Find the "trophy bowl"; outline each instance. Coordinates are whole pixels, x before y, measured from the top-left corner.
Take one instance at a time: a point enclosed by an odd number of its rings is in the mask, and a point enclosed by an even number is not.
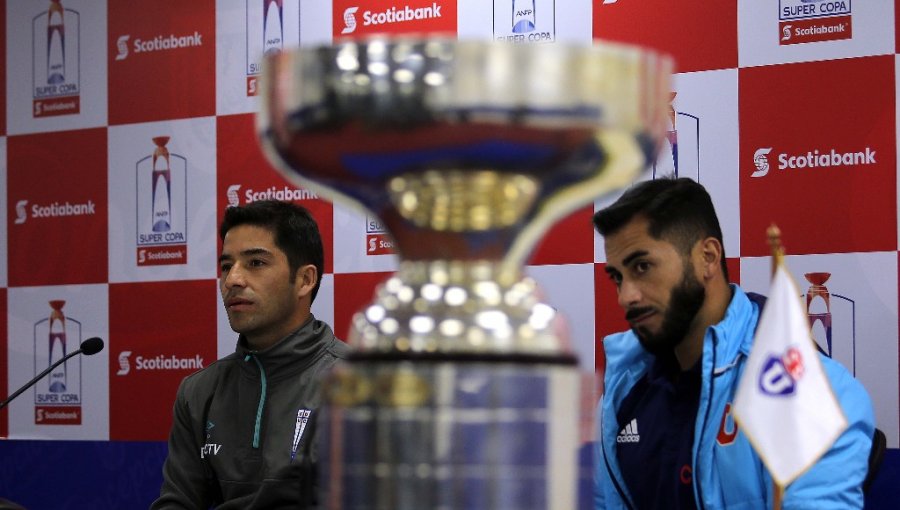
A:
[[[355,353],[327,378],[319,421],[326,508],[574,508],[577,473],[579,373],[563,323],[523,271],[524,261],[541,235],[560,218],[600,197],[629,185],[654,158],[666,130],[672,66],[670,59],[630,46],[600,43],[591,46],[531,45],[443,39],[378,37],[290,51],[268,57],[263,68],[258,132],[266,154],[285,177],[341,205],[366,210],[379,217],[395,241],[400,270],[377,289],[373,302],[353,317],[349,340]]]

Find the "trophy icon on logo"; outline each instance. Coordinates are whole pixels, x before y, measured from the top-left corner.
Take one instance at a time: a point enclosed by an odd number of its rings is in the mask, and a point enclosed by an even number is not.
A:
[[[171,174],[169,156],[169,150],[165,147],[171,137],[165,136],[151,138],[155,146],[152,158],[152,228],[153,232],[168,232],[171,227]]]
[[[824,285],[830,277],[832,273],[824,272],[812,272],[803,274],[805,278],[811,285],[806,293],[806,304],[809,323],[811,330],[818,321],[823,326],[825,334],[824,342],[820,339],[814,339],[823,349],[828,356],[832,358],[832,328],[831,295],[827,287]],[[824,304],[824,311],[813,312],[813,305],[818,300]]]
[[[65,82],[65,41],[64,10],[59,0],[51,0],[47,15],[47,83],[53,85]]]
[[[320,412],[320,452],[326,508],[490,508],[496,500],[511,508],[575,508],[578,435],[579,371],[561,318],[541,298],[535,283],[524,275],[524,263],[533,246],[554,222],[593,200],[628,185],[654,158],[666,131],[671,60],[628,46],[603,43],[592,46],[528,45],[436,39],[373,38],[316,48],[292,50],[268,58],[263,70],[258,132],[268,157],[287,178],[345,206],[360,207],[381,219],[401,260],[399,271],[376,290],[375,300],[353,317],[349,340],[355,351],[349,360],[331,373],[325,384],[325,409]]]
[[[66,302],[65,300],[51,300],[49,303],[51,310],[49,321],[48,350],[48,358],[49,362],[48,366],[61,359],[67,354],[66,331],[66,319],[62,309]],[[49,391],[52,393],[65,393],[67,386],[67,364],[63,363],[51,372],[48,377]]]
[[[263,51],[265,55],[280,52],[283,46],[283,0],[262,0],[263,6]]]

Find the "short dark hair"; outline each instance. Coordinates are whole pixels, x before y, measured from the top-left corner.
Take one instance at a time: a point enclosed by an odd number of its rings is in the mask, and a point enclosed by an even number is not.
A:
[[[292,203],[274,200],[255,201],[247,205],[227,208],[219,229],[219,236],[223,241],[229,230],[237,226],[246,224],[265,228],[273,233],[275,245],[286,254],[291,274],[291,283],[296,277],[297,272],[301,265],[310,264],[315,265],[317,272],[317,280],[311,295],[311,303],[315,299],[321,282],[324,270],[324,250],[317,223],[306,208]]]
[[[728,282],[728,274],[721,228],[710,195],[702,185],[688,178],[663,177],[658,179],[641,182],[631,187],[617,200],[611,205],[595,213],[593,222],[598,232],[605,237],[613,234],[636,217],[645,217],[649,224],[649,234],[656,239],[663,239],[671,243],[684,254],[689,254],[696,242],[708,237],[715,237],[722,245],[722,257],[721,266],[724,277]]]

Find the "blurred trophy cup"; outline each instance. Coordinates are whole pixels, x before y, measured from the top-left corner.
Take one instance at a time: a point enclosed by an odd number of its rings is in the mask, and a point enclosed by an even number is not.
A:
[[[398,272],[377,288],[374,301],[353,317],[349,340],[355,354],[327,377],[318,425],[324,509],[529,509],[575,509],[578,474],[580,372],[563,323],[522,269],[537,240],[554,222],[595,199],[630,184],[653,159],[666,131],[670,91],[671,60],[633,47],[603,43],[591,46],[531,45],[439,39],[373,38],[269,56],[264,66],[258,129],[266,154],[287,178],[343,205],[361,207],[378,216],[392,235],[400,261]]]

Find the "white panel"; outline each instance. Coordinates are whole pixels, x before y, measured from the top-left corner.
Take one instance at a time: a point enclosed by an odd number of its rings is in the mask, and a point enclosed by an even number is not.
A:
[[[300,34],[300,44],[305,47],[332,43],[332,13],[333,9],[331,0],[303,0],[300,4],[300,21],[301,25]]]
[[[47,23],[49,2],[34,2],[26,0],[10,0],[7,4],[7,24],[6,28],[7,46],[7,134],[31,133],[104,126],[107,122],[107,5],[106,0],[68,0],[64,2],[64,51],[47,51]],[[46,114],[46,102],[56,98],[69,107],[73,100],[71,95],[58,96],[70,92],[77,92],[80,113],[34,117],[37,108]],[[53,84],[47,83],[51,59],[65,70],[63,81]]]
[[[397,271],[398,257],[392,254],[371,254],[367,242],[371,235],[382,237],[385,233],[376,216],[345,208],[336,204],[334,208],[334,248],[333,256],[335,273],[356,273]],[[375,246],[375,253],[379,253],[379,247]]]
[[[740,253],[740,221],[738,164],[739,154],[738,93],[738,73],[736,69],[675,74],[673,87],[676,94],[672,106],[675,113],[675,138],[677,142],[678,176],[690,178],[701,183],[712,197],[723,233],[726,256],[737,257]],[[636,182],[660,176],[673,175],[676,169],[671,142],[668,137],[663,142],[655,165],[642,173]],[[595,262],[605,262],[604,242],[601,236],[595,235]],[[621,196],[624,189],[595,203],[595,211],[607,206]]]
[[[738,0],[738,42],[740,67],[819,60],[894,53],[894,3],[887,1],[838,0],[823,2],[806,2],[804,7],[821,10],[826,4],[842,6],[851,11],[852,38],[848,39],[785,45],[779,44],[783,36],[778,15],[785,9],[802,3],[796,0],[786,0],[763,2],[756,0]]]
[[[831,273],[824,284],[830,295],[830,308],[832,324],[832,357],[850,370],[865,386],[873,400],[878,427],[885,431],[890,448],[900,447],[900,424],[896,410],[898,399],[898,339],[897,252],[808,255],[787,257],[787,265],[803,297],[803,305],[806,306],[806,293],[812,284],[803,275],[814,272]],[[741,281],[744,289],[764,294],[768,292],[771,269],[769,257],[742,258],[741,265]],[[817,297],[811,302],[810,309],[813,313],[825,312],[824,301]],[[817,341],[823,342],[824,328],[817,321],[812,330]],[[790,239],[784,239],[785,246],[790,246]]]
[[[38,425],[39,416],[35,408],[38,395],[47,394],[47,378],[43,379],[34,387],[24,392],[8,406],[10,439],[66,439],[109,440],[109,389],[108,385],[109,359],[108,286],[104,284],[45,287],[12,288],[8,290],[9,323],[8,328],[8,387],[12,393],[48,366],[46,353],[50,345],[46,331],[51,310],[50,300],[65,300],[62,311],[66,319],[66,353],[77,349],[82,341],[95,336],[102,338],[106,344],[103,350],[91,356],[77,355],[65,363],[68,389],[59,396],[78,394],[81,401],[81,425]]]
[[[299,0],[284,0],[281,12],[281,23],[278,23],[278,10],[274,3],[270,6],[268,16],[264,16],[262,0],[217,0],[216,35],[217,111],[219,115],[256,112],[258,107],[257,94],[260,69],[265,51],[281,49],[286,50],[300,45],[300,29]]]
[[[568,326],[572,348],[578,357],[581,371],[592,372],[594,368],[595,331],[594,324],[595,317],[594,300],[594,269],[593,264],[572,265],[555,265],[527,266],[526,273],[537,281],[545,296],[544,300],[562,314]]]
[[[216,277],[216,236],[217,226],[215,188],[216,181],[215,118],[199,118],[111,127],[109,133],[109,281],[114,282],[127,282],[184,279],[207,279]],[[186,162],[186,190],[184,181],[173,179],[171,185],[173,215],[186,207],[187,228],[185,234],[187,245],[187,263],[167,265],[138,265],[138,235],[146,230],[144,223],[138,224],[144,210],[139,207],[151,192],[148,182],[151,176],[144,175],[141,161],[153,155],[155,147],[152,137],[170,136],[166,146],[172,157],[173,165],[176,160]]]

